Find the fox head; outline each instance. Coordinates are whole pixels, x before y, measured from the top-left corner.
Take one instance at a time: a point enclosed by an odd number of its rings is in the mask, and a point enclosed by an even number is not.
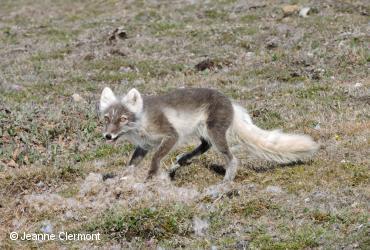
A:
[[[101,95],[100,102],[100,111],[105,121],[103,133],[104,138],[108,140],[115,140],[135,127],[136,117],[142,112],[143,106],[143,100],[140,93],[134,88],[129,91],[124,97],[120,98],[116,97],[113,92],[110,88],[106,87],[103,91]]]

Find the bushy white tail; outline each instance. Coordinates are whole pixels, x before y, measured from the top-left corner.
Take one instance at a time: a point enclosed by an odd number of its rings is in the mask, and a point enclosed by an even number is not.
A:
[[[319,146],[312,138],[306,135],[290,134],[284,133],[278,130],[268,131],[262,129],[253,124],[251,119],[245,110],[241,107],[235,104],[233,104],[234,111],[233,130],[237,137],[239,142],[246,146],[251,153],[260,158],[280,163],[287,163],[305,159],[313,155],[318,150]]]

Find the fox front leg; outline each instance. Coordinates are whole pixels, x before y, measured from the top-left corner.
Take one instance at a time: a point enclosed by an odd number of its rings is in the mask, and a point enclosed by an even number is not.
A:
[[[131,165],[137,166],[142,160],[146,155],[148,152],[148,150],[144,149],[139,146],[137,146],[129,162],[128,166],[133,166]]]
[[[174,136],[166,137],[164,138],[161,143],[157,150],[154,154],[152,160],[149,172],[148,173],[147,179],[151,179],[157,172],[159,168],[161,159],[167,155],[169,153],[176,143],[178,139],[177,135],[172,135]]]

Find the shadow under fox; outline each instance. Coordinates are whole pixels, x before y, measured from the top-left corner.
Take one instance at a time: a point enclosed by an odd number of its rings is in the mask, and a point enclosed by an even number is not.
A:
[[[200,145],[192,151],[184,154],[177,159],[176,163],[170,171],[174,173],[178,167],[185,165],[193,157],[206,153],[213,145],[226,161],[225,181],[230,181],[234,179],[237,171],[238,161],[231,151],[228,143],[231,139],[238,142],[242,148],[260,158],[279,163],[288,163],[298,161],[311,156],[318,150],[319,146],[309,136],[283,133],[279,130],[267,131],[257,127],[252,122],[250,117],[242,107],[234,103],[223,94],[215,90],[203,88],[179,89],[160,96],[143,96],[135,89],[131,89],[124,97],[116,97],[110,88],[106,87],[102,93],[100,101],[100,111],[105,120],[103,135],[107,140],[113,141],[122,137],[137,146],[128,165],[138,165],[150,150],[155,149],[147,179],[151,178],[157,173],[162,159],[173,149],[194,136],[199,137]]]

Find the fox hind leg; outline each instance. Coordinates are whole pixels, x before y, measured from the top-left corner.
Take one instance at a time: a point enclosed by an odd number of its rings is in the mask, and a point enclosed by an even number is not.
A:
[[[206,152],[211,148],[211,144],[206,140],[202,137],[199,139],[201,140],[201,144],[195,149],[194,150],[183,155],[177,160],[177,163],[181,166],[183,166],[189,164],[189,162],[187,162],[193,158],[193,157],[198,156]]]
[[[176,171],[181,167],[186,165],[190,164],[189,159],[190,161],[193,157],[198,156],[208,151],[211,147],[212,146],[209,141],[208,141],[202,137],[199,139],[201,140],[201,144],[196,148],[192,151],[184,154],[178,159],[177,158],[176,162],[173,167],[169,170],[169,174],[172,180],[173,179],[174,179]]]
[[[224,181],[232,181],[235,177],[237,172],[238,162],[236,158],[234,157],[230,151],[227,141],[226,136],[226,132],[228,128],[223,126],[209,126],[208,131],[209,136],[212,143],[223,156],[226,162],[226,172],[224,177]]]

